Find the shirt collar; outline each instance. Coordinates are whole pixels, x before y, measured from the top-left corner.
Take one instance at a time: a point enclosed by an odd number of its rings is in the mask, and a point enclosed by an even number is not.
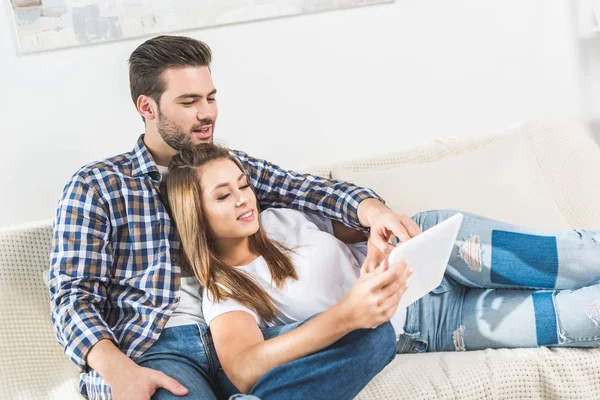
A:
[[[161,178],[161,175],[149,151],[143,141],[144,135],[142,134],[138,139],[136,144],[131,153],[132,171],[133,176],[149,175],[154,180],[160,182]]]

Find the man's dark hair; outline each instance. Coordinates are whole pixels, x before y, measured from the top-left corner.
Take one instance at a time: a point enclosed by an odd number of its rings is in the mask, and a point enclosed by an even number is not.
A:
[[[172,36],[162,35],[148,40],[135,49],[129,59],[129,69],[130,91],[133,102],[137,105],[137,100],[140,95],[147,95],[159,103],[160,98],[166,89],[166,85],[161,76],[166,69],[170,68],[210,66],[212,56],[210,48],[204,43],[196,39],[180,36]]]

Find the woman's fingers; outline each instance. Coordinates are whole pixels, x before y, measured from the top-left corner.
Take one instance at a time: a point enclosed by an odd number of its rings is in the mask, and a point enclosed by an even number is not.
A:
[[[400,300],[402,295],[404,294],[408,287],[408,279],[412,274],[412,270],[407,266],[401,271],[395,271],[401,273],[396,280],[381,289],[379,294],[380,296],[381,311],[387,314],[390,308],[394,308],[392,315]]]

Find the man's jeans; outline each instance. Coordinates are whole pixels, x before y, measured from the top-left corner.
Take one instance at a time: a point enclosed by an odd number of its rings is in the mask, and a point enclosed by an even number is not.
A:
[[[540,346],[592,347],[600,345],[600,231],[582,230],[552,232],[511,225],[464,212],[465,216],[442,284],[431,293],[409,306],[405,331],[398,343],[398,352],[464,351],[491,348],[535,347]],[[437,210],[418,214],[412,218],[424,230],[454,215],[457,211]]]
[[[239,392],[228,380],[219,363],[208,328],[205,324],[180,326],[165,329],[157,341],[136,361],[139,365],[161,371],[177,380],[189,390],[189,394],[180,398],[163,389],[159,389],[151,399],[158,400],[191,399],[195,400],[232,398],[239,399],[350,399],[355,397],[368,383],[377,374],[395,357],[396,341],[394,330],[389,322],[374,329],[361,329],[350,333],[332,345],[316,353],[288,363],[268,371],[256,384],[249,395],[235,395]],[[264,329],[263,334],[266,340],[278,336],[299,326],[304,322]]]

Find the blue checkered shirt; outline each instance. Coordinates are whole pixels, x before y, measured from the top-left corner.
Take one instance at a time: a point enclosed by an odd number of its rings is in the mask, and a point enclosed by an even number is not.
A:
[[[82,371],[80,385],[83,394],[93,398],[110,396],[110,388],[97,373],[86,366],[86,354],[100,339],[110,339],[134,361],[156,341],[179,301],[181,264],[178,260],[180,242],[159,192],[161,175],[144,143],[142,134],[132,151],[81,167],[65,187],[57,208],[51,257],[50,286],[52,319],[56,335],[66,354]],[[371,191],[351,184],[283,170],[278,166],[237,151],[231,151],[244,166],[256,191],[260,207],[287,207],[314,212],[343,222],[350,227],[361,229],[357,215],[358,204],[366,198],[379,198]]]

